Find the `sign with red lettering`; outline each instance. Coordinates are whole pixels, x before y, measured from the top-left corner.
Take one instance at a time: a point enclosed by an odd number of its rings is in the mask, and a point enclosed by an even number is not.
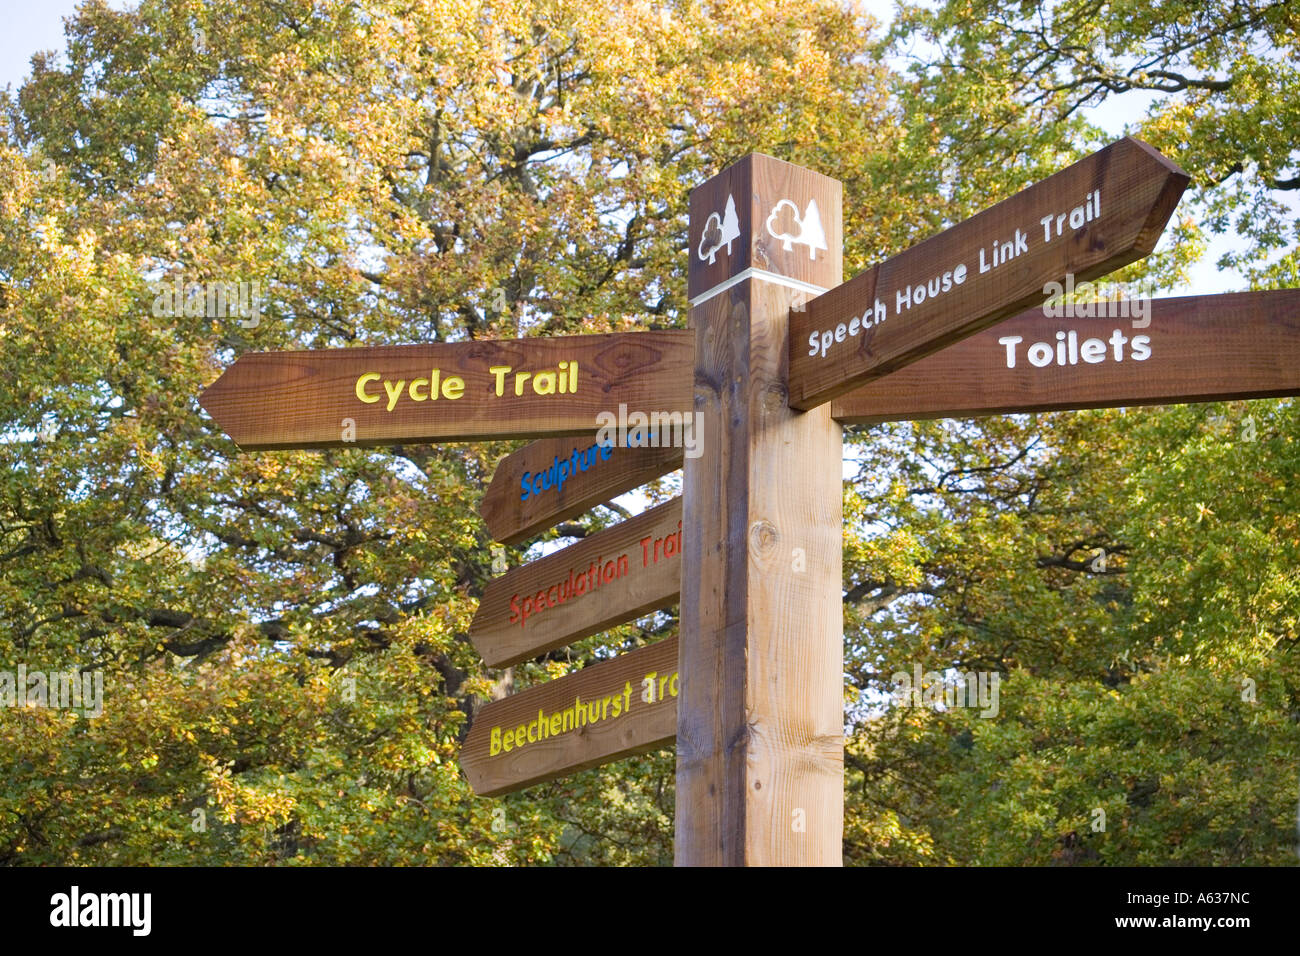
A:
[[[533,657],[675,603],[680,593],[682,502],[679,497],[488,582],[468,634],[483,660],[491,667],[504,667]]]

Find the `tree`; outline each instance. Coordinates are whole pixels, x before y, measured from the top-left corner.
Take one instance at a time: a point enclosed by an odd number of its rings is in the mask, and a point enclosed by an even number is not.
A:
[[[1295,96],[1300,12],[1284,0],[1246,0],[1223,5],[1183,1],[1156,4],[1135,0],[1099,5],[1081,0],[1054,3],[1026,0],[1012,4],[983,0],[905,6],[892,31],[900,52],[919,49],[911,68],[920,95],[929,106],[918,115],[937,119],[932,130],[918,129],[918,135],[949,150],[1023,162],[1068,130],[1097,139],[1084,120],[1084,109],[1111,100],[1150,102],[1134,131],[1191,173],[1196,189],[1182,207],[1201,221],[1187,220],[1180,241],[1187,244],[1202,232],[1235,232],[1245,240],[1242,250],[1225,254],[1218,265],[1242,267],[1256,286],[1295,286],[1298,276],[1294,252],[1297,237],[1293,198],[1300,187],[1300,155],[1295,134],[1300,122]]]
[[[815,199],[810,199],[808,205],[800,222],[800,230],[798,241],[807,246],[810,260],[815,259],[817,251],[827,251],[824,229]]]
[[[1296,599],[1289,481],[1296,439],[1293,400],[884,426],[851,436],[862,469],[846,500],[847,513],[872,519],[873,531],[855,536],[846,550],[846,635],[851,686],[862,696],[850,745],[846,855],[861,863],[1293,863],[1293,811],[1297,749]],[[1169,284],[1186,275],[1204,248],[1203,233],[1235,228],[1246,248],[1220,262],[1246,265],[1256,285],[1294,284],[1296,237],[1277,198],[1292,188],[1296,121],[1284,99],[1295,78],[1295,11],[1286,5],[955,3],[905,9],[892,31],[895,52],[914,51],[906,153],[931,152],[934,164],[909,164],[910,176],[932,174],[946,219],[1005,196],[1066,150],[1105,138],[1085,122],[1081,108],[1138,89],[1153,95],[1147,117],[1134,130],[1192,172],[1194,183],[1165,250],[1117,275]],[[925,670],[1002,674],[1001,714],[987,720],[968,707],[939,712],[886,700],[890,674],[919,661]]]
[[[82,667],[104,675],[104,716],[86,720],[56,710],[1,709],[0,860],[12,863],[501,863],[668,860],[672,757],[648,756],[499,801],[473,800],[455,762],[475,702],[671,632],[676,619],[661,615],[501,673],[485,671],[464,636],[492,557],[475,505],[508,443],[243,455],[197,410],[198,393],[241,351],[428,341],[515,333],[550,334],[684,324],[686,199],[690,186],[754,148],[822,166],[828,153],[868,157],[888,152],[894,130],[846,122],[855,111],[887,109],[886,69],[860,57],[862,23],[835,4],[619,4],[601,9],[565,0],[476,4],[144,2],[127,12],[88,2],[69,23],[65,60],[37,56],[31,81],[5,99],[0,205],[0,660],[50,672]],[[256,328],[230,315],[153,315],[159,284],[258,283],[266,299]],[[618,514],[606,508],[583,522],[595,529]]]
[[[37,57],[31,81],[4,100],[0,182],[0,662],[51,672],[84,667],[104,676],[104,716],[87,720],[56,710],[0,707],[0,860],[9,863],[666,863],[671,859],[672,755],[651,754],[493,801],[471,798],[455,760],[476,702],[673,632],[676,616],[662,613],[503,672],[485,671],[464,636],[493,555],[474,506],[508,443],[242,455],[200,413],[194,399],[240,351],[492,337],[684,325],[687,191],[749,150],[770,152],[844,181],[848,268],[854,273],[1060,168],[1098,138],[1070,105],[1092,88],[1085,77],[1142,46],[1201,58],[1185,78],[1232,84],[1162,92],[1143,134],[1209,183],[1234,149],[1243,169],[1194,194],[1175,247],[1123,273],[1171,282],[1196,259],[1200,231],[1234,227],[1253,240],[1258,283],[1285,280],[1296,246],[1273,204],[1293,169],[1294,12],[1278,6],[1048,9],[968,4],[904,13],[893,39],[933,41],[912,73],[895,74],[869,19],[837,3],[584,4],[522,0],[495,5],[147,0],[127,12],[88,2],[69,23],[66,61]],[[854,730],[847,747],[846,858],[853,862],[1282,862],[1294,806],[1297,593],[1294,405],[1278,402],[883,426],[848,436],[860,472],[846,489],[846,660]],[[914,665],[1002,674],[1001,717],[888,706],[890,674]],[[153,315],[158,283],[258,282],[266,301],[255,328],[230,315]],[[621,517],[611,506],[562,529],[580,535]]]

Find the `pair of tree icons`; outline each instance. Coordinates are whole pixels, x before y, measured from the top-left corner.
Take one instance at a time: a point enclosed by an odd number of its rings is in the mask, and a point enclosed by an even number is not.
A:
[[[791,252],[795,244],[807,245],[810,260],[815,258],[817,250],[827,251],[825,233],[815,199],[810,199],[802,214],[797,204],[788,199],[781,199],[773,208],[765,223],[766,230],[772,237],[782,242],[783,251]],[[723,214],[711,213],[706,221],[702,237],[697,253],[700,260],[713,265],[718,251],[725,245],[729,256],[732,251],[732,241],[740,235],[739,223],[733,196],[729,194]]]
[[[780,200],[769,215],[765,225],[768,233],[774,238],[781,241],[784,251],[792,251],[794,243],[807,245],[810,260],[815,259],[817,251],[827,251],[825,234],[816,200],[810,198],[806,207],[801,215],[797,205],[789,199]]]

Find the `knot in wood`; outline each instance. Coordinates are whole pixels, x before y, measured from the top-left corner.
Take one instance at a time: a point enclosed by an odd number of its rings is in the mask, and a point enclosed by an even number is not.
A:
[[[759,563],[765,563],[775,555],[779,536],[777,528],[767,519],[761,519],[751,524],[749,530],[749,551],[752,559]]]
[[[788,392],[782,383],[772,383],[765,387],[761,399],[764,410],[768,414],[782,410],[788,407]]]

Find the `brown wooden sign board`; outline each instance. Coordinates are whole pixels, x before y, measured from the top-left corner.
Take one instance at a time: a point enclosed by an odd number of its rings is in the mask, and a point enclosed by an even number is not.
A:
[[[470,639],[488,667],[506,667],[678,602],[681,584],[682,501],[678,497],[554,553],[489,581],[469,630]]]
[[[460,762],[476,795],[497,796],[628,756],[671,745],[676,733],[678,684],[678,638],[672,637],[483,706],[476,714],[461,750]]]
[[[540,439],[512,453],[501,461],[478,508],[494,540],[513,545],[682,466],[683,447],[628,447],[615,444],[600,445],[593,439],[564,438]],[[676,407],[689,407],[689,395],[682,395]]]
[[[833,418],[851,424],[1042,411],[1275,397],[1300,393],[1300,289],[1155,299],[1140,303],[1113,301],[1052,308],[1072,311],[1070,316],[1043,315],[1046,307],[1037,307],[859,389],[832,404]],[[1135,317],[1134,308],[1147,312]]]
[[[903,367],[1046,299],[1046,284],[1094,279],[1151,253],[1189,180],[1188,174],[1146,144],[1127,137],[809,301],[805,310],[793,312],[790,319],[789,400],[792,407],[807,410]]]
[[[644,413],[691,410],[674,402],[690,391],[694,350],[691,332],[665,331],[343,349],[245,354],[202,394],[200,403],[242,449],[312,448],[418,442],[595,434],[600,412],[618,413],[620,404]]]

